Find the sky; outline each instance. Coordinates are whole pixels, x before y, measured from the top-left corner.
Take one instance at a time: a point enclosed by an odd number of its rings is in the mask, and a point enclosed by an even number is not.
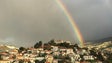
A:
[[[52,39],[56,39],[69,40],[73,42],[75,42],[75,38],[73,30],[63,11],[56,2],[55,0],[0,0],[0,42],[4,44],[9,44],[19,46],[29,46],[33,45],[40,40],[44,42],[47,42]],[[71,0],[61,0],[68,10],[68,11],[72,16],[74,20],[78,26],[81,32],[84,39],[85,40],[94,40],[98,39],[112,36],[112,29],[111,31],[112,24],[111,26],[112,20],[112,1],[110,0]]]
[[[63,1],[66,5],[69,10],[69,11],[72,15],[78,25],[80,30],[83,35],[83,37],[87,40],[95,40],[104,38],[109,37],[111,37],[112,36],[112,32],[111,27],[112,27],[111,22],[112,24],[112,17],[111,19],[112,15],[112,1],[110,0],[83,0],[85,1],[79,0],[73,0],[67,1],[69,0],[63,0]]]

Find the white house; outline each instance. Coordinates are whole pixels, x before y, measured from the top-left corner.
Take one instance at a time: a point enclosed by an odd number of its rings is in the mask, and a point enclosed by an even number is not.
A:
[[[0,60],[0,63],[10,63],[10,60]]]
[[[86,60],[94,60],[94,57],[90,55],[82,57]]]
[[[58,47],[57,46],[53,46],[52,52],[53,51],[58,51]]]
[[[74,49],[66,49],[67,53],[67,54],[74,53],[73,50]]]

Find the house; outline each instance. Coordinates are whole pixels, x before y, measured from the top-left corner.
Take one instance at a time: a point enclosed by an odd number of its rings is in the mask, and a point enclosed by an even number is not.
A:
[[[0,63],[10,63],[10,60],[0,60]]]
[[[44,57],[37,57],[34,59],[41,61],[45,59]]]
[[[5,60],[9,58],[9,54],[5,52],[1,52],[3,53],[0,53],[2,59]]]
[[[64,47],[59,47],[59,50],[62,51],[66,51],[68,49]]]
[[[46,58],[46,63],[52,63],[53,61],[53,56],[49,54],[47,56],[46,54],[45,60]]]
[[[24,59],[22,55],[18,55],[17,58],[17,59],[21,59],[19,60]]]
[[[11,54],[15,54],[15,56],[18,52],[18,50],[14,49],[15,50],[10,50],[9,53]]]
[[[52,54],[55,56],[57,56],[61,53],[57,51],[56,51]]]
[[[28,59],[30,56],[30,54],[25,54],[22,56],[26,59]]]
[[[61,52],[62,56],[66,56],[67,55],[66,52]]]
[[[45,53],[49,54],[53,52],[49,50],[47,50],[46,49]]]
[[[64,41],[70,45],[72,45],[70,41]]]
[[[75,61],[80,61],[81,59],[80,55],[78,54],[74,54],[74,57]]]
[[[64,43],[64,41],[62,40],[55,40],[56,45],[57,44]]]
[[[54,63],[58,63],[58,60],[54,59],[53,62]]]
[[[66,52],[67,54],[74,53],[73,50],[74,49],[66,49]]]
[[[32,53],[35,54],[36,54],[38,50],[36,49],[32,49]]]
[[[50,46],[53,48],[52,51],[58,51],[58,46]]]
[[[45,50],[43,48],[38,48],[37,50],[41,51]]]
[[[88,56],[84,56],[82,57],[86,60],[94,60],[94,57],[90,55],[86,55]]]
[[[46,52],[44,51],[40,51],[41,54],[44,54]]]

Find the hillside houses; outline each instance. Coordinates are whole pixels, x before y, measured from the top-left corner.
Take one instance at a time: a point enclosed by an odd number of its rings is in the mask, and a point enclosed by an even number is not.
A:
[[[18,49],[16,48],[12,49],[8,49],[1,52],[0,53],[0,63],[21,63],[19,62],[24,63],[40,63],[38,62],[43,63],[82,63],[80,62],[85,63],[94,62],[98,62],[102,63],[102,62],[107,60],[108,59],[112,58],[111,53],[112,55],[112,52],[111,52],[107,54],[106,51],[104,54],[104,51],[100,51],[96,49],[92,48],[91,49],[87,48],[80,48],[76,43],[75,45],[71,44],[68,42],[66,43],[63,41],[60,42],[60,44],[58,40],[57,43],[58,41],[57,45],[56,43],[49,44],[51,43],[47,43],[44,45],[38,45],[41,47],[36,48],[32,47],[28,48],[23,48],[23,46],[21,50],[20,48]],[[68,43],[70,44],[68,46]]]

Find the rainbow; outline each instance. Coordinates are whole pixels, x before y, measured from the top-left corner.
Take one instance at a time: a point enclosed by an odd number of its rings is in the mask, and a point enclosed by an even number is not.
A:
[[[55,0],[56,2],[59,6],[64,12],[69,22],[72,26],[74,32],[78,39],[79,44],[82,48],[84,45],[84,41],[82,35],[79,30],[79,29],[74,20],[68,11],[66,7],[61,1],[62,0]]]

